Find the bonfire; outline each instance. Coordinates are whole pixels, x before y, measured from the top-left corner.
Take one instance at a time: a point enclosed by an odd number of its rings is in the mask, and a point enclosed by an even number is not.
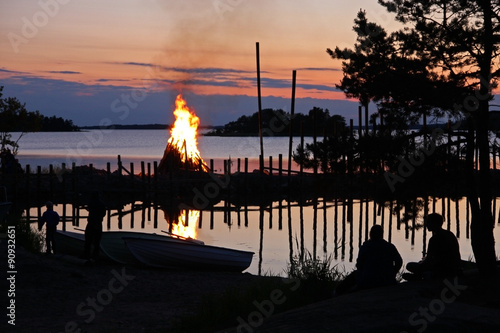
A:
[[[175,103],[176,107],[174,111],[175,118],[175,122],[170,131],[170,136],[162,159],[158,167],[158,171],[160,174],[172,171],[182,170],[201,171],[208,172],[209,168],[203,160],[197,147],[197,131],[199,124],[199,119],[192,110],[188,108],[180,93],[176,99]]]

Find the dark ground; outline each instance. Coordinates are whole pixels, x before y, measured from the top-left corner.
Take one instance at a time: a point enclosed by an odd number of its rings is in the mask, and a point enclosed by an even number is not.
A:
[[[195,312],[205,292],[219,293],[231,286],[243,287],[262,277],[237,273],[174,271],[112,265],[84,266],[81,260],[63,255],[47,256],[28,252],[20,247],[16,247],[16,270],[15,299],[16,309],[15,326],[8,325],[5,306],[0,332],[167,332],[177,317]],[[447,284],[426,282],[402,283],[397,286],[363,291],[336,297],[304,307],[279,314],[274,313],[275,306],[269,306],[269,300],[255,300],[262,308],[241,316],[240,326],[221,331],[226,332],[388,332],[500,332],[500,303],[498,297],[498,289],[493,290],[479,280],[467,279],[468,285],[464,287],[463,281],[451,281]],[[2,253],[6,253],[6,240],[2,239],[0,245]],[[6,294],[9,289],[3,278],[2,293]]]

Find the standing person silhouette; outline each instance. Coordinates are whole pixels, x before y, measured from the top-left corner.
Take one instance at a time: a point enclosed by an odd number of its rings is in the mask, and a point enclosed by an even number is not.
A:
[[[85,231],[85,241],[84,250],[86,259],[91,260],[89,259],[97,260],[99,256],[101,236],[102,236],[102,223],[103,219],[106,214],[106,207],[103,201],[101,200],[97,191],[93,191],[87,208],[88,210],[88,222]]]
[[[56,249],[55,236],[57,226],[60,220],[59,214],[53,210],[53,203],[49,201],[45,203],[47,210],[43,213],[39,221],[38,226],[38,230],[41,230],[44,224],[46,223],[46,254],[56,253]]]
[[[424,221],[425,226],[432,234],[428,244],[427,255],[419,262],[411,262],[407,264],[406,268],[410,273],[403,274],[403,278],[407,280],[429,279],[453,277],[459,275],[461,271],[461,260],[458,241],[454,234],[450,231],[443,229],[442,226],[444,219],[441,214],[433,213],[427,216]]]

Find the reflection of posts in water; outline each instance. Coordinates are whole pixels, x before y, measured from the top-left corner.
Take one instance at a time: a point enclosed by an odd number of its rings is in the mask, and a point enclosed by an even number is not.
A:
[[[244,223],[245,227],[248,227],[249,218],[248,213],[248,206],[246,202],[246,201],[245,199],[244,212],[244,218],[245,222]]]
[[[282,222],[283,216],[282,211],[283,207],[282,202],[280,199],[278,206],[278,229],[281,230],[282,230]]]
[[[313,201],[313,258],[316,258],[317,252],[317,209],[318,203],[317,198],[314,198]]]
[[[411,238],[411,245],[414,246],[415,242],[415,234],[416,226],[417,208],[417,199],[413,200],[412,213],[412,219]]]
[[[401,205],[399,201],[400,200],[396,200],[397,213],[396,218],[397,216],[397,230],[400,230],[401,228]]]
[[[303,206],[303,202],[304,201],[300,200],[299,208],[300,216],[300,255],[303,256],[304,254],[304,217]]]
[[[325,197],[323,197],[323,253],[326,254],[327,252],[327,202]]]
[[[338,257],[338,200],[337,196],[335,196],[334,207],[334,259],[337,259]]]
[[[214,210],[213,206],[211,206],[210,211],[210,230],[213,230],[214,228]]]
[[[237,224],[239,228],[241,225],[241,207],[239,204],[236,208],[237,218]]]
[[[263,251],[263,245],[264,219],[264,207],[260,205],[259,210],[259,230],[260,234],[259,241],[259,254],[258,271],[258,275],[260,276],[262,272]]]
[[[145,227],[146,214],[146,210],[150,208],[146,208],[146,205],[143,203],[141,211],[141,228],[144,229]],[[150,207],[150,205],[147,206]]]
[[[122,206],[121,206],[117,209],[118,219],[118,228],[121,229],[123,228],[123,224],[122,226],[123,221],[123,217]]]
[[[292,222],[291,209],[291,205],[290,200],[287,200],[287,204],[288,224],[288,230],[289,250],[289,260],[291,264],[293,261],[293,237]]]
[[[409,234],[408,217],[407,219],[408,214],[407,210],[408,208],[407,203],[405,203],[404,208],[404,213],[405,219],[404,217],[405,231],[405,239],[407,239],[409,238]]]
[[[131,204],[131,209],[130,224],[130,228],[134,228],[134,219],[135,213],[134,215],[135,207],[134,209],[135,205],[135,204],[133,201]]]
[[[353,245],[354,229],[354,225],[353,221],[351,221],[349,222],[350,228],[349,247],[349,262],[352,262],[353,260]]]
[[[424,224],[423,226],[422,241],[423,246],[422,251],[422,257],[424,257],[426,252],[426,247],[427,229]],[[428,203],[428,199],[429,198],[425,197],[424,206],[424,218],[429,214]],[[435,198],[434,199],[435,201]]]
[[[346,233],[346,201],[344,197],[342,200],[342,235],[341,240],[342,238],[341,249],[341,259],[344,260],[345,258],[345,253]]]
[[[393,202],[391,199],[389,202],[389,218],[388,225],[389,223],[388,234],[388,242],[392,242],[392,231],[393,213]]]
[[[359,229],[358,238],[358,249],[362,244],[362,240],[363,222],[363,199],[361,196],[359,203],[359,214],[358,231]]]
[[[469,201],[468,197],[467,199],[466,197],[466,238],[469,239],[470,235],[470,212],[469,207],[470,209]]]
[[[269,229],[272,229],[273,223],[272,225],[273,220],[272,222],[273,218],[273,211],[272,202],[269,209]]]
[[[368,230],[370,229],[369,224],[369,201],[367,197],[366,201],[365,218],[365,241],[368,240]]]
[[[448,195],[447,202],[447,219],[446,217],[447,223],[447,230],[450,230],[451,224],[451,199]]]
[[[455,202],[455,207],[456,225],[456,237],[459,238],[460,236],[460,227],[459,222],[460,218],[459,207],[459,199],[457,198]]]

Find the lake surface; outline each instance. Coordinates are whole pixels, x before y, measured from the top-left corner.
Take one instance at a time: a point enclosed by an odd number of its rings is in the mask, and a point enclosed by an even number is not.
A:
[[[198,239],[203,240],[206,244],[247,250],[255,252],[253,262],[247,271],[253,274],[269,273],[283,276],[290,258],[302,251],[321,258],[330,257],[339,268],[349,271],[354,267],[359,246],[367,239],[369,228],[375,223],[384,225],[384,237],[396,245],[405,262],[421,260],[430,236],[421,226],[423,210],[413,219],[406,221],[401,219],[403,213],[395,214],[388,203],[383,207],[370,202],[354,202],[352,209],[352,221],[348,221],[348,209],[340,202],[325,202],[321,198],[316,202],[307,202],[301,206],[294,202],[288,207],[288,202],[274,202],[272,207],[231,207],[225,210],[223,202],[210,211],[201,211],[199,219],[188,223]],[[23,167],[27,164],[46,167],[50,164],[56,166],[62,163],[79,165],[92,163],[96,168],[105,168],[107,161],[116,167],[117,155],[121,155],[123,163],[161,161],[169,134],[166,130],[113,130],[106,132],[96,130],[77,133],[28,133],[19,140],[20,150],[18,158]],[[200,136],[198,146],[204,160],[214,159],[215,169],[221,170],[224,159],[250,158],[250,170],[258,167],[259,139],[252,137],[210,137]],[[469,220],[466,199],[452,200],[445,198],[429,198],[427,205],[430,212],[435,211],[445,216],[445,227],[454,232],[459,240],[462,259],[473,258],[469,235]],[[160,233],[170,227],[163,211],[147,208],[128,213],[133,206],[129,205],[120,212],[110,210],[104,230],[138,230]],[[272,155],[277,167],[278,154],[283,154],[285,164],[288,153],[288,137],[270,137],[264,139],[264,155]],[[77,227],[67,223],[67,230],[85,227],[85,219],[81,218]],[[32,208],[29,215],[37,217],[38,209]],[[495,230],[495,238],[500,239],[498,224]],[[299,142],[299,138],[294,138],[293,150]],[[54,208],[62,214],[62,204]],[[500,206],[498,201],[494,203],[497,211]],[[496,245],[496,251],[500,254],[500,246]],[[65,211],[72,212],[68,204]],[[311,142],[312,138],[306,138],[306,142]]]

